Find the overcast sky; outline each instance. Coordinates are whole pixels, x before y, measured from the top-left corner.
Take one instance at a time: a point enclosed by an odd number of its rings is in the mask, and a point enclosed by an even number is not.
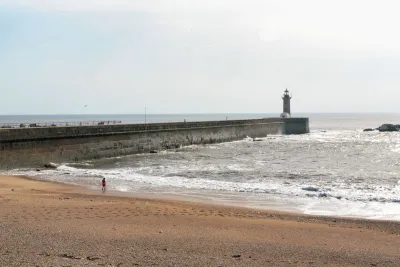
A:
[[[63,0],[0,0],[0,114],[123,113],[142,113],[145,105],[150,113],[280,113],[282,109],[281,95],[286,87],[293,93],[292,112],[400,112],[400,50],[399,17],[400,3],[386,0],[335,0],[329,1],[311,0]]]

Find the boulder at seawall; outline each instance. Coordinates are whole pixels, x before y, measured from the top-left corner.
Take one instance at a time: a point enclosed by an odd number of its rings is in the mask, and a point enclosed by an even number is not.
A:
[[[390,132],[399,131],[400,129],[400,124],[384,124],[377,128],[378,131],[383,132]]]
[[[50,162],[43,165],[45,166],[43,167],[51,169],[55,169],[59,166],[57,164]]]

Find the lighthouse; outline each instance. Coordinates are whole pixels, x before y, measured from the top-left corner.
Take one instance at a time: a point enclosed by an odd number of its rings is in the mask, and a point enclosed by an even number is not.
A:
[[[282,97],[283,101],[283,113],[281,113],[281,117],[283,118],[287,118],[291,116],[290,103],[291,98],[292,98],[289,94],[288,88],[287,90],[286,88]]]

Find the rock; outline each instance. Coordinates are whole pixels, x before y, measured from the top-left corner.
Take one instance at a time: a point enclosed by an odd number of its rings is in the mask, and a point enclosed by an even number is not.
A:
[[[307,187],[303,187],[302,190],[314,192],[318,192],[319,190],[319,188],[318,187],[308,186]]]
[[[59,257],[73,259],[77,259],[75,260],[83,259],[81,257],[77,257],[72,255],[66,254],[60,254]]]
[[[254,142],[259,141],[264,141],[262,139],[258,138],[253,138],[253,140]]]
[[[372,131],[376,130],[371,128],[367,128],[362,131],[366,132]]]
[[[37,172],[42,171],[40,169],[36,169]]]
[[[150,150],[150,153],[159,153],[155,150]]]
[[[48,163],[44,164],[44,167],[47,168],[55,169],[59,166],[57,164],[53,163],[49,162],[51,163]]]
[[[240,258],[242,256],[239,254],[235,254],[237,255],[232,255],[233,258]]]
[[[378,131],[383,132],[389,132],[398,131],[400,130],[400,126],[398,123],[397,125],[393,124],[384,124],[377,128]]]

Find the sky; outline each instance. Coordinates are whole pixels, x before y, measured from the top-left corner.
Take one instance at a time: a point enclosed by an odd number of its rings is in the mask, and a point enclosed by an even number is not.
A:
[[[319,112],[400,112],[400,37],[398,33],[400,2],[385,0],[338,0],[332,1],[306,0],[110,0],[0,0],[0,114],[126,114],[143,113],[145,106],[148,113],[282,113],[282,93],[287,88],[292,94],[292,113]]]

